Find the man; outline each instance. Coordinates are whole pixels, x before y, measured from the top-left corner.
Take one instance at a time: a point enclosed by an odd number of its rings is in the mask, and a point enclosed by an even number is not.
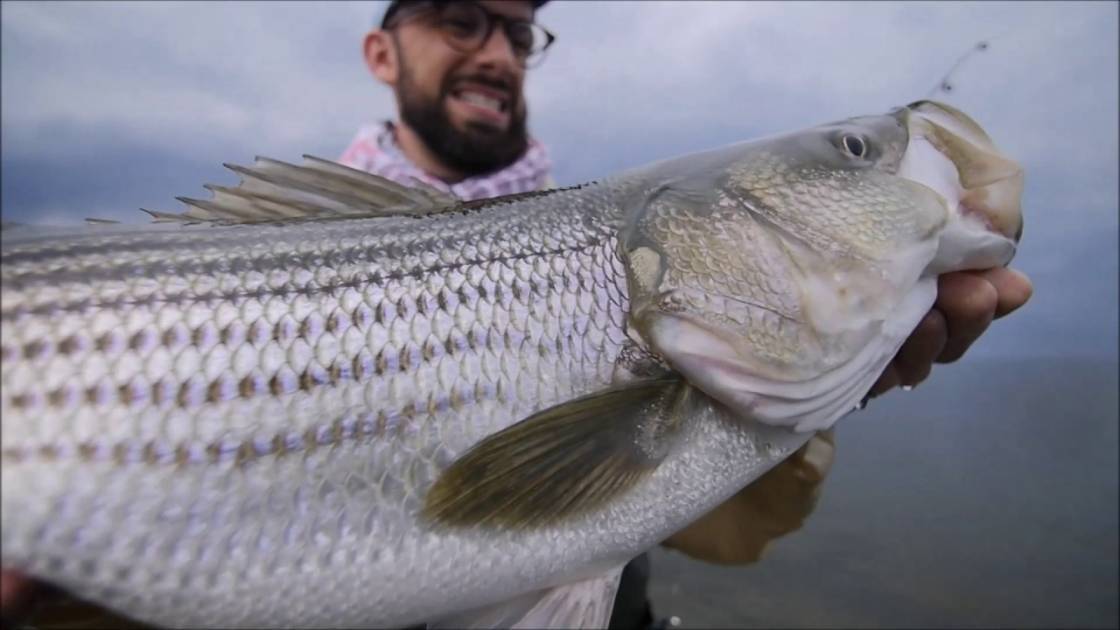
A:
[[[523,86],[526,70],[538,62],[555,38],[534,22],[535,13],[547,0],[497,0],[441,3],[418,0],[391,1],[379,27],[366,35],[363,49],[367,65],[376,78],[394,90],[399,114],[398,121],[361,130],[339,161],[408,184],[415,178],[466,200],[551,187],[550,160],[544,147],[528,135]],[[738,564],[756,561],[770,540],[797,529],[813,507],[832,460],[832,437],[821,433],[782,464],[664,544],[709,562]],[[1009,269],[949,274],[940,279],[938,301],[872,389],[875,396],[899,385],[917,385],[929,375],[933,363],[957,361],[993,320],[1017,309],[1029,299],[1032,285],[1024,275]],[[641,558],[624,571],[611,627],[643,627],[652,621],[645,597],[645,563]],[[0,618],[12,615],[29,600],[30,584],[18,575],[0,571]]]
[[[551,164],[544,146],[527,135],[527,110],[522,90],[527,67],[540,60],[554,36],[532,21],[534,10],[545,1],[475,3],[391,2],[378,29],[368,33],[364,43],[365,61],[376,78],[394,89],[400,120],[362,129],[340,158],[340,162],[404,183],[416,179],[467,200],[539,189],[551,185]]]
[[[363,49],[366,63],[375,77],[394,91],[399,120],[363,128],[339,159],[342,163],[407,184],[414,178],[466,200],[541,189],[551,185],[550,163],[544,147],[528,135],[523,87],[526,70],[536,64],[556,38],[534,21],[536,12],[548,0],[524,1],[437,2],[418,0],[390,1],[379,27],[366,35]],[[706,561],[737,564],[755,562],[770,540],[799,528],[804,518],[811,512],[832,460],[833,444],[830,432],[818,435],[791,458],[664,544]],[[915,386],[929,375],[933,362],[954,362],[994,319],[1016,309],[1028,300],[1032,287],[1026,277],[1009,269],[950,274],[940,280],[938,301],[871,391],[875,396],[899,385]],[[626,567],[610,627],[644,627],[653,622],[645,596],[647,563],[644,557]]]

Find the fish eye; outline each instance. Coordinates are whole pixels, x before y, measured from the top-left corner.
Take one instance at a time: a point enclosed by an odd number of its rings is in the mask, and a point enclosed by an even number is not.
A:
[[[852,135],[845,135],[842,139],[842,143],[845,149],[854,156],[862,158],[865,157],[867,150],[866,142],[860,137]]]

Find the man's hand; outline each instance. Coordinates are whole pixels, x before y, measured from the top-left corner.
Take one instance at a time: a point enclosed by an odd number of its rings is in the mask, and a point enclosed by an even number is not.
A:
[[[1023,273],[1007,268],[996,268],[983,271],[964,271],[945,274],[939,278],[937,302],[911,335],[871,390],[871,396],[877,396],[897,386],[915,386],[929,377],[933,363],[948,363],[958,360],[970,346],[987,328],[991,322],[1012,312],[1027,302],[1033,290],[1030,280]]]
[[[120,630],[146,630],[150,627],[118,615],[114,612],[72,597],[57,589],[30,579],[14,571],[0,569],[0,628],[32,627],[47,630],[54,628],[116,628]]]
[[[663,546],[678,550],[694,558],[711,563],[733,565],[757,562],[763,552],[773,540],[800,528],[815,507],[821,491],[821,485],[834,460],[834,437],[831,429],[816,434],[799,450],[732,497],[684,529],[663,542]]]

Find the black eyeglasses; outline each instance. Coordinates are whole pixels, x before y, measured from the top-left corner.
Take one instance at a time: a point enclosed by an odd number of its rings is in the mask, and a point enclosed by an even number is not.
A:
[[[410,17],[434,11],[437,25],[445,40],[451,47],[463,53],[472,53],[482,48],[490,38],[496,25],[501,24],[516,58],[523,67],[535,67],[543,58],[545,52],[557,38],[545,28],[531,21],[515,19],[489,11],[475,2],[465,0],[449,1],[414,1],[405,5],[385,22],[384,29],[390,29]]]

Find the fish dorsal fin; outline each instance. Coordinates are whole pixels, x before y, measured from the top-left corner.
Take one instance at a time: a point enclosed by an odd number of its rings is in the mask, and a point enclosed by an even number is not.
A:
[[[422,216],[458,209],[461,205],[458,199],[420,182],[413,186],[406,186],[382,177],[309,155],[304,155],[304,164],[298,165],[258,156],[252,166],[224,165],[239,175],[242,181],[235,187],[205,185],[213,196],[206,200],[178,197],[188,208],[184,213],[174,213],[145,210],[155,221],[245,223],[265,222],[300,219],[310,219],[409,216]]]

